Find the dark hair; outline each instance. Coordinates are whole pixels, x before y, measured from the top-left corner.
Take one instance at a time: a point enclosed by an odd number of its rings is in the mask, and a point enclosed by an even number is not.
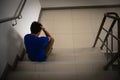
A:
[[[31,33],[36,34],[41,31],[41,24],[39,22],[35,22],[35,20],[31,25],[31,29],[30,27]]]

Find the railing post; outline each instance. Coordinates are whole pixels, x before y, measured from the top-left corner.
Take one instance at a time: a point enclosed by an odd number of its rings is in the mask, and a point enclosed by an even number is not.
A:
[[[108,67],[116,61],[120,56],[120,40],[118,40],[118,53],[107,63],[108,64],[104,66],[104,70],[108,70]],[[120,17],[118,20],[118,38],[120,38]]]
[[[118,20],[118,38],[120,39],[120,17]],[[119,39],[118,41],[118,53],[120,57],[120,41]]]
[[[108,40],[107,38],[106,44],[107,48],[106,46],[106,53],[107,61],[109,61],[109,57],[108,46]]]
[[[113,20],[113,21],[108,32],[109,32],[111,32],[113,28],[115,23],[116,23],[116,20]],[[106,37],[105,38],[103,43],[102,44],[100,48],[102,49],[104,45],[104,44],[109,36],[109,33],[107,33]]]
[[[111,50],[113,53],[113,37],[112,35],[111,38]],[[113,31],[112,29],[111,33],[113,36]]]
[[[97,35],[94,43],[93,48],[95,47],[98,40],[99,36],[101,32],[106,19],[106,18],[105,14],[101,24]]]
[[[110,66],[119,58],[120,58],[120,18],[117,13],[113,12],[109,12],[109,13],[104,14],[104,18],[103,19],[100,27],[97,35],[94,43],[93,48],[95,47],[98,40],[99,39],[102,43],[101,47],[100,48],[102,49],[104,45],[106,48],[106,53],[110,53],[108,52],[109,50],[112,56],[113,50],[113,39],[114,37],[117,41],[118,39],[118,50],[117,54],[116,54],[113,56],[111,58],[108,62],[104,67],[104,70],[107,70],[109,67]],[[103,26],[107,17],[113,19],[112,23],[108,31],[106,29],[105,30]],[[113,35],[113,31],[112,30],[116,22],[117,22],[118,30],[118,36],[117,37]],[[102,39],[99,37],[102,30],[102,29],[107,32],[106,36],[105,36],[104,40],[100,40]],[[108,44],[108,39],[110,34],[111,36],[111,49],[109,49]]]

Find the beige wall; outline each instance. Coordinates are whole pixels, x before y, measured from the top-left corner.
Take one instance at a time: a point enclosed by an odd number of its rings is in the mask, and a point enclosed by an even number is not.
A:
[[[94,43],[95,39],[96,36],[101,23],[104,13],[110,11],[114,11],[120,14],[120,8],[96,8],[92,9],[72,9],[56,10],[44,10],[42,13],[41,20],[40,20],[49,32],[53,35],[55,39],[55,43],[54,48],[81,48],[92,47],[93,43]],[[105,22],[105,27],[107,27],[112,21],[109,19],[108,18],[106,24]],[[105,33],[103,32],[101,36],[104,37]],[[99,42],[97,46],[99,46],[100,43]]]
[[[118,0],[40,0],[42,8],[48,8],[55,7],[53,8],[60,7],[77,7],[80,6],[78,7],[89,6],[105,6],[116,5],[120,5],[120,1]]]

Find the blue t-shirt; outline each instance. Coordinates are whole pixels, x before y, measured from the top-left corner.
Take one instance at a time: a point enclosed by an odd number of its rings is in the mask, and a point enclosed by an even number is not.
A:
[[[26,34],[28,35],[25,35],[24,39],[24,43],[26,48],[26,50],[28,54],[29,59],[32,61],[45,61],[46,59],[45,52],[45,48],[48,43],[49,40],[48,37],[38,37],[30,34]]]

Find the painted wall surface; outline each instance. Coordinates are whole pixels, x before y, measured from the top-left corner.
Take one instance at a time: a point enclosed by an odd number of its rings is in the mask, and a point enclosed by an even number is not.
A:
[[[24,17],[22,19],[18,20],[18,23],[15,27],[15,28],[17,31],[21,36],[23,38],[25,34],[31,33],[30,32],[30,26],[33,21],[38,21],[40,12],[41,10],[41,8],[39,0],[27,0],[27,4],[26,4],[22,13],[22,17]]]
[[[93,44],[99,28],[99,26],[101,23],[103,16],[105,12],[111,12],[109,11],[116,12],[119,14],[120,14],[120,12],[119,7],[115,8],[112,8],[112,6],[120,6],[120,1],[118,0],[40,0],[42,8],[57,8],[74,7],[81,7],[100,6],[111,6],[111,8],[105,8],[103,7],[103,9],[97,8],[93,8],[87,9],[81,8],[79,11],[75,10],[72,12],[70,8],[68,11],[60,10],[50,10],[43,12],[42,20],[45,25],[46,26],[47,26],[50,31],[51,31],[54,36],[56,40],[55,46],[53,47],[58,48],[76,48],[91,47]],[[107,19],[106,24],[105,22],[105,26],[108,30],[108,28],[112,22],[112,20],[111,19]],[[118,41],[114,40],[114,46],[116,52],[117,46],[117,42]],[[103,39],[105,36],[105,32],[104,32],[100,35]],[[81,32],[87,32],[83,35],[79,34],[77,34]],[[117,35],[116,30],[117,30],[115,26],[114,33],[116,35]],[[85,39],[84,35],[90,36],[89,37],[91,38],[86,37]],[[101,45],[99,41],[97,46],[99,46]],[[86,29],[89,31],[83,31]],[[89,33],[91,34],[92,32],[92,35],[88,35]],[[66,43],[68,45],[63,45]],[[84,26],[82,29],[81,26]],[[72,17],[72,18],[69,17],[73,16]],[[76,18],[76,19],[74,18],[75,16]],[[87,29],[88,27],[90,29]],[[62,38],[63,36],[64,38],[64,39]],[[69,41],[67,40],[68,38],[69,40]],[[62,26],[61,24],[62,22]],[[50,29],[49,27],[50,25]],[[75,31],[75,35],[74,33]],[[72,38],[71,36],[72,34]],[[65,27],[62,27],[63,26]],[[110,38],[109,39],[110,41]],[[109,46],[110,48],[110,45]]]
[[[5,0],[0,0],[0,19],[6,18],[14,16],[15,10],[16,12],[17,7],[19,4],[21,0],[9,0],[11,1]],[[13,4],[14,4],[14,5],[13,6]]]
[[[63,9],[43,10],[41,17],[41,21],[46,28],[53,36],[55,40],[54,46],[54,50],[56,48],[62,48],[66,49],[66,48],[70,49],[70,48],[74,49],[79,48],[90,48],[92,47],[94,42],[99,28],[101,24],[102,20],[104,16],[104,13],[109,12],[116,12],[120,17],[120,7],[115,7],[117,8],[91,8],[69,9]],[[108,17],[105,23],[104,28],[108,30],[110,26],[111,25],[113,20],[109,18]],[[103,30],[100,36],[102,39],[103,41],[106,34],[105,30],[104,32]],[[117,49],[117,42],[114,38],[114,51],[118,50]],[[114,28],[114,35],[117,35],[117,23]],[[101,42],[98,40],[96,47],[100,47],[101,46]],[[111,41],[111,37],[109,37],[109,48],[111,48],[110,41]]]
[[[120,0],[40,0],[42,8],[46,8],[55,7],[70,7],[83,6],[97,6],[110,5],[120,5]]]
[[[27,0],[26,4],[22,12],[22,19],[18,20],[17,18],[17,25],[13,26],[12,27],[12,23],[14,23],[14,21],[11,22],[11,21],[3,23],[0,24],[0,38],[1,36],[0,41],[0,78],[4,70],[7,63],[11,65],[13,65],[13,63],[17,54],[19,55],[22,51],[23,47],[24,49],[23,39],[24,35],[28,33],[29,33],[29,28],[31,24],[33,21],[37,21],[39,17],[40,9],[41,11],[41,6],[39,0]],[[0,15],[0,19],[5,18],[12,17],[14,14],[17,8],[19,3],[20,3],[20,0],[1,0],[0,3],[0,11],[1,9]]]

